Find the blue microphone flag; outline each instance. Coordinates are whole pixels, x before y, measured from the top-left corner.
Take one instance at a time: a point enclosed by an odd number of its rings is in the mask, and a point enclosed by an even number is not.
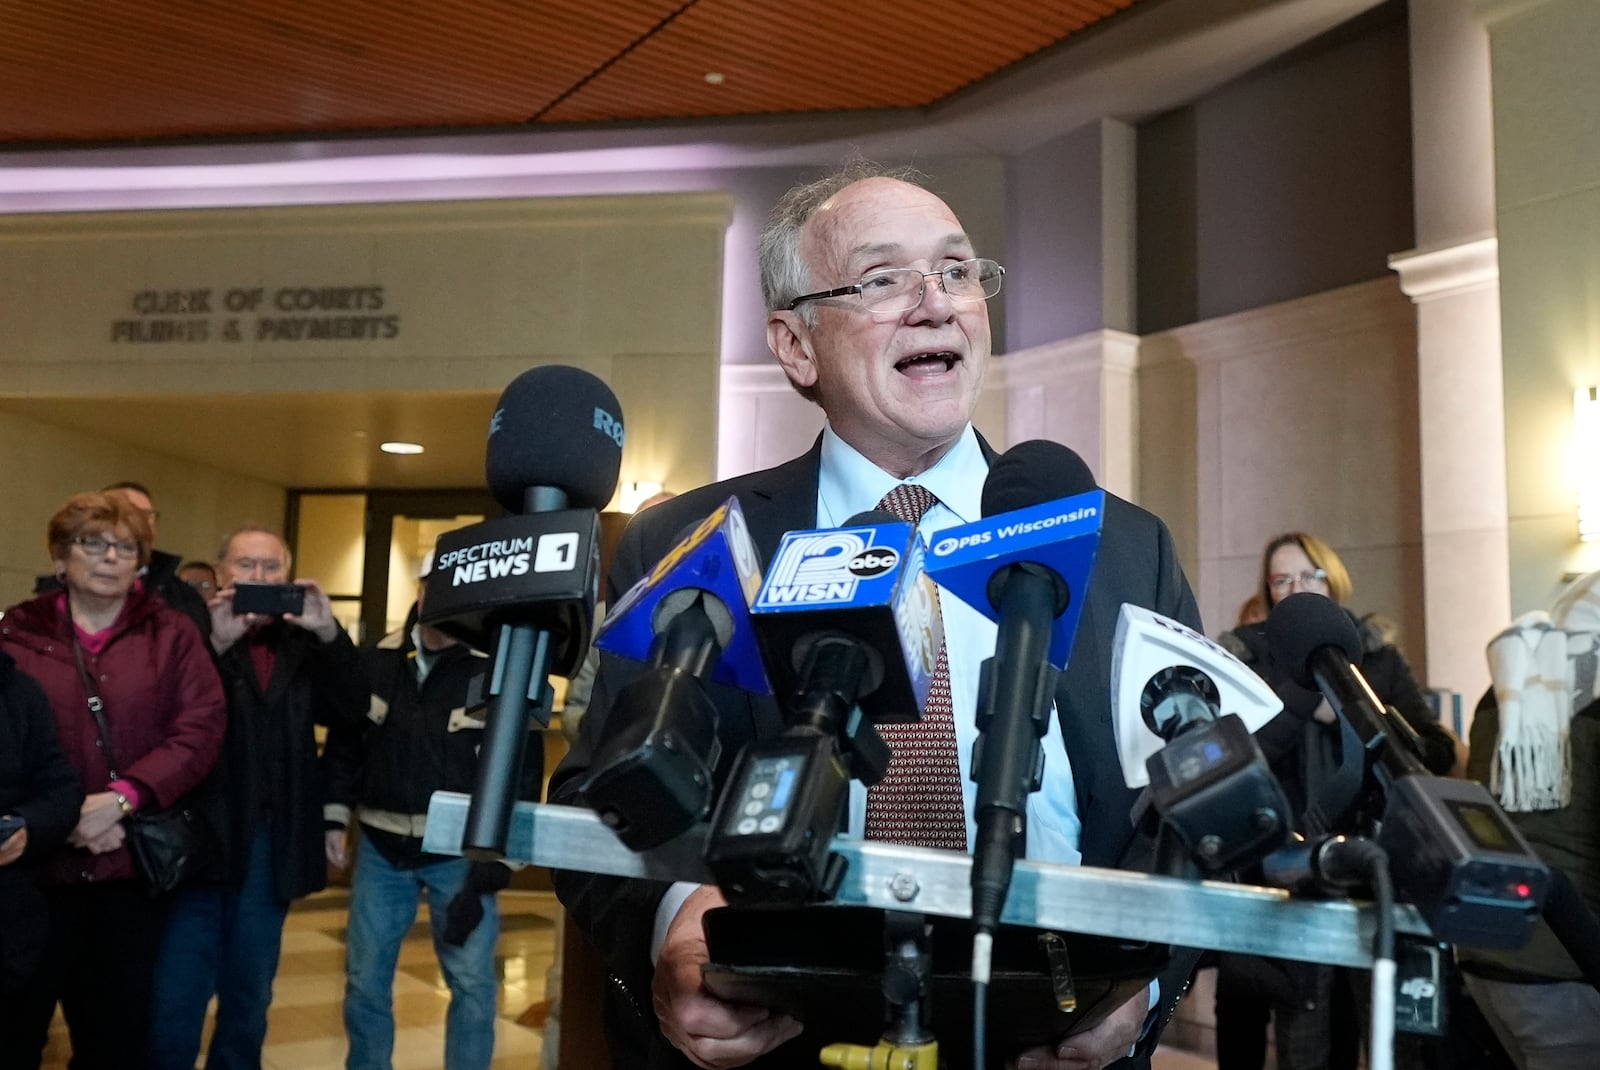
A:
[[[862,712],[875,721],[916,721],[926,701],[944,634],[935,590],[925,571],[925,547],[912,524],[897,522],[841,528],[789,532],[784,536],[751,609],[776,692],[781,696],[797,685],[804,636],[822,631],[854,635],[881,661],[875,688],[860,698]]]
[[[647,660],[657,629],[655,618],[659,605],[667,595],[689,587],[709,591],[726,605],[734,621],[733,631],[711,671],[711,680],[748,692],[764,694],[771,692],[750,619],[750,606],[761,583],[759,560],[737,499],[732,496],[672,549],[610,608],[596,635],[596,644],[601,650],[640,661]]]
[[[935,582],[990,619],[998,620],[998,609],[990,597],[989,585],[996,572],[1008,565],[1033,562],[1052,569],[1065,581],[1071,594],[1069,604],[1054,624],[1048,660],[1058,667],[1064,666],[1070,653],[1100,537],[1104,508],[1104,491],[1097,490],[991,516],[935,533],[928,555],[927,572]]]

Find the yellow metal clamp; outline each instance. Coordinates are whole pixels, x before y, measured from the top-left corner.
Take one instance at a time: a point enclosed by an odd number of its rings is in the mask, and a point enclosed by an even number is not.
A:
[[[846,1044],[832,1044],[823,1048],[819,1056],[822,1066],[840,1068],[844,1070],[938,1070],[938,1046],[936,1042],[910,1046],[901,1046],[884,1041],[872,1047]]]

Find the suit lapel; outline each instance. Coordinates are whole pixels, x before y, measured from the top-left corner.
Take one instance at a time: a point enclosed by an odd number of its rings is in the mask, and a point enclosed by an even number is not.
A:
[[[784,534],[789,531],[815,528],[820,468],[821,436],[807,453],[791,461],[757,475],[752,483],[739,496],[752,539],[765,562],[769,564]]]

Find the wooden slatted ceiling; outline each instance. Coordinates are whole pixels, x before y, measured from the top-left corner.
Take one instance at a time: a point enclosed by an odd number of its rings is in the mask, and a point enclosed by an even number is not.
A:
[[[593,121],[619,117],[650,119],[674,117],[906,107],[930,104],[1062,39],[1134,0],[978,3],[930,0],[907,4],[852,0],[823,0],[777,5],[765,0],[702,0],[548,113],[554,121]],[[725,75],[722,85],[708,85],[703,76],[710,70]]]
[[[1137,0],[929,0],[907,5],[868,0],[527,0],[240,0],[225,6],[199,0],[37,0],[0,6],[0,143],[120,141],[637,120],[920,106],[933,103],[1134,4]],[[721,85],[707,84],[708,71],[725,76]]]

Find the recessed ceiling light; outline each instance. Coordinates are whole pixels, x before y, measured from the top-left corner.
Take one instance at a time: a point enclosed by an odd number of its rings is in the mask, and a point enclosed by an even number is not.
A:
[[[424,447],[418,443],[399,441],[389,441],[381,443],[379,448],[386,453],[401,455],[415,455],[424,453]]]
[[[725,81],[725,74],[713,71],[704,73],[704,78],[705,82],[711,85],[722,85]]]

